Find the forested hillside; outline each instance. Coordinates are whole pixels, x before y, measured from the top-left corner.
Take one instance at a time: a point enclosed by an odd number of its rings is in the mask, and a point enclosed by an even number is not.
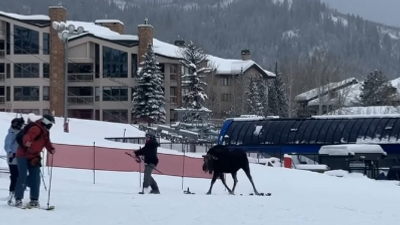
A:
[[[330,64],[330,69],[334,68],[336,75],[319,82],[306,82],[299,88],[295,92],[311,88],[317,84],[345,77],[361,77],[376,69],[382,70],[390,78],[400,77],[400,30],[364,20],[358,17],[342,15],[328,8],[318,0],[163,0],[155,1],[133,0],[66,0],[61,3],[68,9],[69,19],[89,21],[106,18],[119,19],[124,22],[126,32],[137,33],[137,25],[147,18],[154,27],[155,37],[168,42],[173,42],[179,36],[187,40],[191,39],[200,46],[208,53],[227,58],[239,58],[241,50],[245,48],[250,49],[253,59],[265,67],[271,69],[278,60],[284,75],[290,70],[293,75],[299,78],[304,77],[311,73],[316,63],[323,61]],[[0,10],[26,14],[47,14],[49,5],[59,5],[60,0],[15,0],[11,1],[0,1]],[[317,53],[317,61],[309,58]],[[293,62],[298,65],[293,68]],[[287,69],[290,63],[292,69]],[[303,67],[307,64],[312,67]]]

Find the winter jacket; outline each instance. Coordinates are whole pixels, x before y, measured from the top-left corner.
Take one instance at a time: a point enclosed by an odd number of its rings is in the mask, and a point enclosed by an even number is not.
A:
[[[157,166],[158,162],[159,162],[157,154],[157,149],[159,145],[159,143],[155,140],[154,139],[152,140],[147,141],[144,147],[138,150],[134,151],[135,155],[138,156],[144,156],[144,162],[147,164],[154,164],[154,166]]]
[[[45,127],[39,119],[38,121],[34,122],[37,126],[32,126],[26,133],[23,137],[23,142],[25,146],[21,147],[20,145],[18,148],[16,156],[19,157],[30,159],[32,159],[36,157],[40,157],[40,153],[42,152],[43,148],[45,148],[51,153],[53,153],[54,148],[50,140],[49,133],[49,132]],[[28,142],[32,143],[30,147],[26,147]],[[39,140],[33,140],[39,136],[40,134],[40,138],[37,139]]]
[[[17,163],[15,156],[16,153],[18,148],[18,144],[15,140],[17,135],[20,131],[12,128],[9,128],[8,133],[4,141],[4,148],[7,154],[7,162],[11,165],[16,165]]]

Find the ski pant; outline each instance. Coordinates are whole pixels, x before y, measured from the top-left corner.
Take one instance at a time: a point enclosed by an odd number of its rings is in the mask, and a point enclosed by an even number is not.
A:
[[[152,176],[152,171],[154,170],[155,166],[154,164],[147,164],[145,165],[144,174],[143,187],[146,188],[148,188],[150,186],[152,190],[158,191],[159,189],[157,183]]]
[[[38,164],[32,166],[29,160],[25,158],[19,157],[17,158],[17,162],[19,173],[19,174],[16,185],[15,192],[15,199],[20,200],[24,199],[24,191],[27,184],[29,183],[30,191],[30,199],[33,200],[39,200],[40,184],[40,165]],[[29,170],[29,180],[27,174]]]
[[[10,178],[9,192],[15,192],[15,188],[16,186],[17,180],[19,173],[18,167],[17,165],[13,165],[9,164]]]

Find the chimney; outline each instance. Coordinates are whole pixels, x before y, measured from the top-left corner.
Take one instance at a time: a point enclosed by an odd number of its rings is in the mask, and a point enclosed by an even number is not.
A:
[[[183,39],[179,39],[175,41],[174,44],[176,46],[181,47],[185,47],[185,41]]]
[[[153,26],[149,24],[148,23],[148,19],[146,18],[143,24],[138,25],[138,35],[139,41],[138,52],[138,56],[139,64],[143,61],[143,57],[147,50],[149,44],[153,45]]]
[[[250,50],[246,49],[243,49],[241,52],[242,60],[244,61],[251,60],[251,55]]]
[[[111,30],[120,34],[124,34],[124,23],[122,21],[114,19],[98,19],[100,20],[96,20],[95,23],[97,25],[103,26],[109,28]]]
[[[67,18],[67,11],[65,7],[59,6],[49,6],[50,28],[50,50],[49,54],[50,60],[49,66],[50,78],[50,111],[55,112],[55,116],[59,117],[63,116],[64,108],[64,94],[67,90],[66,91],[64,87],[65,66],[64,61],[65,63],[65,47],[64,42],[60,40],[58,36],[58,32],[53,28],[53,21],[62,22],[66,22]]]

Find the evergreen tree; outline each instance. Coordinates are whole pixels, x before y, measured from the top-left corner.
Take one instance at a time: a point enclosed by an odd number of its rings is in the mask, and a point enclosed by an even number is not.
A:
[[[247,99],[245,103],[246,105],[246,112],[247,114],[256,115],[263,115],[264,111],[264,106],[263,106],[259,88],[260,77],[261,75],[257,76],[248,78],[248,81],[245,93]]]
[[[163,85],[163,77],[160,70],[159,64],[156,58],[152,45],[149,44],[147,52],[144,56],[144,60],[141,64],[141,68],[139,68],[138,73],[136,78],[137,84],[133,92],[133,106],[132,113],[134,117],[137,121],[146,121],[150,124],[156,122],[161,123],[165,123],[166,119],[165,103],[165,99]]]
[[[269,113],[272,115],[281,117],[285,118],[289,116],[289,103],[287,95],[286,90],[285,84],[282,79],[282,75],[280,71],[279,70],[278,64],[276,61],[274,72],[275,72],[276,78],[271,80],[268,84],[268,99]]]
[[[207,66],[207,56],[200,47],[197,47],[191,40],[188,45],[182,52],[182,57],[181,64],[186,68],[188,68],[188,73],[182,75],[182,88],[186,90],[183,95],[183,102],[185,106],[188,110],[205,111],[209,111],[203,106],[208,97],[205,91],[204,87],[207,86],[207,83],[201,80],[201,76],[212,71]]]
[[[395,100],[397,96],[397,92],[396,88],[392,86],[387,77],[380,71],[374,70],[376,71],[372,72],[367,76],[360,89],[361,91],[360,96],[360,103],[364,106],[383,106],[392,105]]]

